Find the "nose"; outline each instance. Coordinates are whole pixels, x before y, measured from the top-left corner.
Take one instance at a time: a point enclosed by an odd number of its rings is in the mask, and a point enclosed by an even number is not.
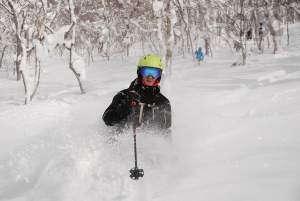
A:
[[[154,76],[150,75],[149,74],[146,78],[150,80],[151,79],[155,79]]]

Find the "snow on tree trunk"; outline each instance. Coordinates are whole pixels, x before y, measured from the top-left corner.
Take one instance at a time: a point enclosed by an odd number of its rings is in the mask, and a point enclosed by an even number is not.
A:
[[[40,81],[41,69],[41,61],[43,61],[44,60],[46,56],[43,45],[42,45],[40,40],[34,40],[34,44],[35,56],[34,60],[35,64],[35,69],[34,78],[32,82],[33,82],[33,88],[32,93],[30,97],[30,100],[32,100],[36,93],[38,89]]]
[[[182,23],[182,29],[185,31],[183,31],[186,35],[186,36],[185,40],[183,36],[183,38],[186,43],[186,47],[188,52],[194,57],[194,53],[193,50],[194,50],[192,41],[191,36],[189,20],[189,15],[190,17],[187,6],[186,5],[184,10],[183,7],[184,2],[182,2],[178,0],[176,0],[177,7],[179,12]]]
[[[153,7],[154,14],[157,20],[157,35],[159,43],[158,45],[159,47],[158,54],[160,55],[164,55],[166,51],[165,49],[164,38],[164,34],[163,27],[164,29],[163,22],[163,6],[164,6],[162,1],[154,0],[152,5]]]
[[[75,76],[78,82],[80,89],[81,93],[84,94],[85,92],[85,90],[83,86],[83,82],[86,78],[85,69],[85,64],[82,58],[77,55],[73,49],[74,49],[72,45],[70,52],[69,64],[69,68],[71,69]]]
[[[26,37],[25,30],[25,25],[24,25],[26,18],[26,14],[20,10],[17,4],[10,0],[7,1],[7,2],[10,9],[9,12],[12,16],[12,19],[14,23],[15,27],[15,33],[17,49],[16,62],[17,80],[19,80],[22,78],[25,94],[25,104],[29,104],[30,100],[32,87],[30,81],[30,79],[27,67],[27,44],[28,40],[26,40],[25,35]]]
[[[10,6],[10,11],[9,11],[12,16],[13,16],[12,19],[14,23],[15,27],[16,45],[17,54],[16,55],[16,60],[15,64],[16,64],[17,81],[19,81],[21,79],[20,64],[21,61],[18,59],[21,58],[22,50],[22,45],[20,40],[21,26],[18,17],[19,13],[17,7],[17,6],[13,1],[9,0],[7,1],[9,8]]]
[[[176,21],[176,17],[171,7],[171,1],[169,0],[167,2],[166,0],[165,11],[165,42],[166,50],[165,55],[166,71],[168,75],[171,75],[172,71],[172,64],[173,48],[174,40],[173,27]]]
[[[19,59],[20,61],[20,73],[23,81],[25,93],[25,104],[29,104],[30,100],[31,92],[32,86],[31,88],[29,76],[27,68],[27,57],[26,40],[24,38],[20,38],[21,43],[21,47],[22,53]]]
[[[5,55],[5,52],[8,46],[6,45],[5,45],[2,51],[0,61],[0,70],[2,68],[4,55]]]
[[[265,11],[267,15],[267,24],[270,32],[271,38],[272,36],[273,48],[273,53],[275,54],[278,50],[278,43],[276,35],[276,32],[274,26],[273,27],[274,17],[272,11],[270,11],[270,7],[269,9],[268,4],[266,4],[265,9]]]
[[[171,0],[163,1],[165,2],[155,0],[153,3],[153,9],[154,13],[157,18],[157,24],[158,30],[157,34],[159,41],[159,54],[163,56],[165,61],[166,69],[165,74],[170,75],[172,70],[171,70],[173,54],[174,38],[174,36],[173,27],[176,22],[176,14],[173,8],[172,7],[172,2]]]

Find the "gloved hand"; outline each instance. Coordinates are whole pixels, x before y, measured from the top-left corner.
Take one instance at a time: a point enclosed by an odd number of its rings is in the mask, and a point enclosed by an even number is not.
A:
[[[141,102],[141,97],[137,92],[132,90],[133,91],[129,91],[129,104],[131,108],[132,114],[132,119],[134,128],[135,127],[139,127],[141,125],[139,121],[139,118],[141,106],[140,104]]]
[[[131,107],[135,107],[139,105],[137,104],[141,102],[140,98],[141,99],[140,95],[135,91],[131,90],[133,91],[129,91],[129,104]]]

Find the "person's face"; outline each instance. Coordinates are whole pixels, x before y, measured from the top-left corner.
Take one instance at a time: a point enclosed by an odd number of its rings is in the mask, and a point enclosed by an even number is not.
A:
[[[154,86],[156,81],[156,80],[153,76],[149,75],[150,76],[143,77],[142,80],[144,85],[147,86]]]
[[[142,67],[139,72],[139,73],[142,77],[142,81],[143,85],[148,86],[156,86],[160,83],[158,83],[158,78],[160,78],[162,73],[161,69],[156,68],[152,67]]]

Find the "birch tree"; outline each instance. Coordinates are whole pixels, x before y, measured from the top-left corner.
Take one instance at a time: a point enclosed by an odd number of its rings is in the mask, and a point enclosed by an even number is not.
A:
[[[84,62],[82,58],[77,54],[76,53],[74,49],[76,33],[76,21],[77,23],[76,17],[74,12],[75,10],[75,6],[73,0],[68,0],[69,11],[70,17],[70,25],[69,29],[65,34],[65,44],[64,42],[65,47],[69,50],[69,67],[74,74],[78,82],[80,90],[82,94],[86,92],[83,85],[83,81],[86,79]]]
[[[22,79],[24,87],[25,95],[25,104],[28,104],[30,102],[32,94],[32,88],[28,72],[29,71],[28,66],[27,60],[28,50],[27,48],[29,44],[28,45],[28,40],[26,38],[26,31],[28,31],[28,27],[26,23],[27,13],[25,8],[30,5],[26,2],[19,2],[19,4],[17,4],[11,0],[7,0],[7,1],[1,3],[2,6],[10,15],[14,24],[15,32],[16,46],[17,52],[15,61],[16,65],[17,79],[18,80]]]

